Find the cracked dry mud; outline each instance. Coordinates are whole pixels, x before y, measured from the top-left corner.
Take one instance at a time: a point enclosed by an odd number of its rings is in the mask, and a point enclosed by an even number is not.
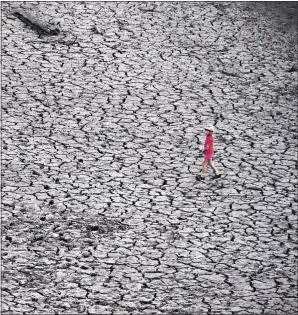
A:
[[[295,3],[130,2],[122,3],[37,2],[17,3],[2,1],[2,314],[193,314],[248,314],[293,315],[297,309],[297,196],[296,71],[288,71],[295,64],[296,18]],[[213,180],[210,170],[206,182],[195,181],[203,160],[195,136],[203,142],[203,125],[208,122],[215,123],[215,162],[226,177]],[[51,23],[61,21],[62,33],[57,36],[39,36],[37,32],[11,14],[15,8],[25,9]]]

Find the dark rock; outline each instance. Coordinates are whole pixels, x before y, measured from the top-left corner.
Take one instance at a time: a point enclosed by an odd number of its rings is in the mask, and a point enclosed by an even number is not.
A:
[[[285,70],[288,72],[294,72],[298,71],[298,66],[297,65],[293,65],[289,70]]]
[[[43,240],[44,236],[40,234],[34,236],[34,241],[39,241]]]
[[[97,231],[99,228],[98,224],[94,223],[96,224],[92,224],[88,226],[88,229],[92,231]]]

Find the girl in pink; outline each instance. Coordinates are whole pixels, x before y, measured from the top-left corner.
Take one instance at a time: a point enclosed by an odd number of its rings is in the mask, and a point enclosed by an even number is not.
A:
[[[202,171],[201,175],[196,178],[199,179],[204,179],[206,174],[206,168],[208,164],[209,164],[215,173],[216,178],[217,177],[220,177],[220,175],[212,160],[213,154],[213,135],[214,127],[211,125],[210,125],[205,128],[205,132],[206,138],[204,144],[204,148],[203,152],[204,158],[202,166]]]

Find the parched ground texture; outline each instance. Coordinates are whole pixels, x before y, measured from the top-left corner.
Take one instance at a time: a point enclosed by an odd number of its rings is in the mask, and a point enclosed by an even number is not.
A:
[[[297,161],[296,104],[297,71],[288,71],[295,64],[297,15],[295,3],[192,2],[2,2],[2,314],[161,314],[222,315],[243,314],[293,315],[297,309]],[[209,169],[206,181],[196,181],[203,160],[199,146],[203,140],[203,128],[206,123],[215,123],[215,162],[225,175],[223,179],[214,179]],[[50,23],[61,22],[62,34],[57,36],[40,36],[11,13],[19,6]]]

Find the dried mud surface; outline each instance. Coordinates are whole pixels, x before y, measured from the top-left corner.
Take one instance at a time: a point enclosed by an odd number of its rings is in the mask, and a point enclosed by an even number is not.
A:
[[[297,71],[288,71],[295,64],[297,19],[295,3],[195,2],[97,2],[28,2],[24,3],[2,2],[2,314],[153,314],[182,315],[243,314],[293,315],[297,309],[297,110]],[[215,124],[215,162],[226,177],[214,180],[210,171],[205,182],[196,181],[203,160],[195,136],[203,141],[203,126],[207,121]],[[11,14],[16,7],[28,10],[50,23],[61,22],[62,32],[59,36],[42,36]]]

